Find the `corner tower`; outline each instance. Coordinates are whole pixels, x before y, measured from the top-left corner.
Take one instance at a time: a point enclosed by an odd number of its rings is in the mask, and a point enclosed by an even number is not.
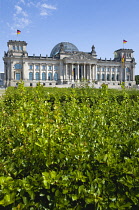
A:
[[[27,43],[24,41],[9,40],[8,44],[7,42],[8,50],[7,55],[10,56],[27,56],[27,52],[26,49]]]

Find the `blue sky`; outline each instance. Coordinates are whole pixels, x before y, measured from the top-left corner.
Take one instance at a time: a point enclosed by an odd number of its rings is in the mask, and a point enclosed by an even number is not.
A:
[[[115,1],[111,0],[0,0],[0,25],[1,29],[0,40],[0,72],[3,72],[4,68],[2,57],[7,49],[7,40],[20,40],[28,42],[27,50],[30,55],[40,55],[40,54],[49,56],[52,49],[57,43],[64,41],[70,42],[77,46],[80,51],[90,52],[92,45],[95,45],[98,58],[107,59],[113,58],[114,56],[113,52],[118,49],[123,48],[123,39],[127,40],[127,44],[124,44],[124,48],[135,50],[134,55],[137,64],[135,73],[139,75],[139,4],[139,0],[119,0]],[[16,31],[17,29],[21,30],[21,34],[17,38]]]

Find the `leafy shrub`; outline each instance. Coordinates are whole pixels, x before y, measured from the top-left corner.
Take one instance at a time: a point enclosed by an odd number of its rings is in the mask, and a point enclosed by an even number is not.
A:
[[[138,92],[121,90],[123,91],[108,90],[106,87],[99,90],[88,88],[71,89],[45,88],[39,85],[35,88],[26,88],[20,83],[17,89],[9,88],[8,89],[0,102],[1,115],[0,117],[1,121],[0,156],[0,209],[13,210],[19,209],[27,210],[42,209],[55,210],[63,210],[67,209],[71,210],[88,209],[102,210],[115,209],[121,210],[128,209],[139,209],[139,166],[139,109]]]

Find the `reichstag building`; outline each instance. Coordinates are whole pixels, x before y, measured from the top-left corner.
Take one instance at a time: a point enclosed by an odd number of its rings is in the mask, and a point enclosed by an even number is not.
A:
[[[109,86],[118,87],[124,81],[126,86],[131,86],[135,85],[135,65],[136,65],[132,49],[119,49],[114,52],[114,58],[109,60],[105,59],[98,59],[97,56],[94,45],[92,47],[90,52],[85,52],[79,51],[77,47],[73,44],[68,42],[62,42],[56,45],[52,50],[50,56],[41,56],[43,55],[35,56],[36,55],[29,56],[26,48],[28,44],[24,41],[9,40],[7,44],[8,46],[8,51],[4,53],[4,57],[3,58],[4,62],[5,84],[6,87],[11,86],[16,86],[20,80],[24,81],[25,86],[31,86],[35,87],[39,82],[45,86],[60,86],[71,87],[73,84],[76,85],[80,84],[82,81],[86,81],[90,86],[92,85],[101,86],[102,84],[106,84]]]

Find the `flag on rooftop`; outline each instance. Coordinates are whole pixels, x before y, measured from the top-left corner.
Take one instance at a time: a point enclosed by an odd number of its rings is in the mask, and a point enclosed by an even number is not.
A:
[[[123,40],[123,44],[127,43],[127,41],[125,40]]]
[[[17,30],[17,34],[20,34],[22,32],[19,30]]]

